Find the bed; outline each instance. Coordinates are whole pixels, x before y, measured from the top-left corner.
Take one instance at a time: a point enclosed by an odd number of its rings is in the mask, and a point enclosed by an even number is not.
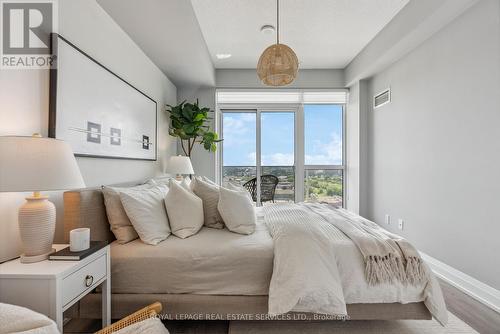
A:
[[[117,243],[109,229],[101,189],[84,189],[64,193],[64,227],[66,238],[72,228],[91,227],[91,240],[108,240],[111,244],[112,318],[117,319],[155,301],[163,303],[163,315],[170,319],[257,320],[264,319],[268,311],[268,296],[269,284],[273,270],[273,241],[263,221],[262,214],[259,210],[256,232],[248,237],[223,230],[217,230],[204,227],[198,234],[186,239],[171,236],[156,246],[145,245],[138,239],[122,246]],[[355,320],[432,319],[431,313],[425,305],[422,287],[393,284],[375,287],[352,279],[353,275],[362,275],[363,268],[360,264],[364,259],[348,237],[340,232],[335,236],[337,252],[350,255],[339,257],[338,264],[349,318]],[[79,303],[78,316],[84,318],[99,318],[100,294],[90,294]],[[280,319],[298,319],[332,320],[327,317],[323,318],[313,314],[293,312]]]

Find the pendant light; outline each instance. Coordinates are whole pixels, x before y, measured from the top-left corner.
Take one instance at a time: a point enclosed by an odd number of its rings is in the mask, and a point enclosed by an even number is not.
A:
[[[289,84],[295,80],[298,70],[298,59],[294,51],[288,46],[279,42],[279,0],[277,0],[277,39],[276,44],[274,44],[265,49],[258,61],[257,70],[258,75],[263,84],[270,86],[284,86]]]

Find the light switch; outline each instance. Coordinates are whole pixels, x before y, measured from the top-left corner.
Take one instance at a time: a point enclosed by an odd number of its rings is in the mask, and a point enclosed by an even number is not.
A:
[[[404,220],[402,219],[398,219],[398,228],[401,230],[405,229],[404,228]]]

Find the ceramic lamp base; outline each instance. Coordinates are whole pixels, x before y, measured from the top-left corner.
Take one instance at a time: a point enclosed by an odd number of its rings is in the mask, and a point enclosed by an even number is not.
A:
[[[56,210],[54,204],[49,201],[47,197],[41,196],[36,192],[34,196],[26,198],[26,202],[19,210],[19,225],[20,235],[23,246],[23,253],[21,262],[26,263],[36,262],[45,260],[52,251],[52,244],[55,230],[56,214]]]
[[[51,251],[45,254],[30,256],[26,256],[25,254],[21,254],[20,258],[20,262],[23,263],[33,263],[43,261],[48,259],[50,254],[54,253],[57,250],[53,248],[52,247]]]

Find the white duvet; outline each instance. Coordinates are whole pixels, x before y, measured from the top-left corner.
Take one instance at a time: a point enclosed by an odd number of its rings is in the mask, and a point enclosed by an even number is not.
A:
[[[327,314],[342,318],[347,317],[346,304],[365,303],[397,303],[424,302],[433,316],[442,324],[447,323],[447,313],[441,290],[435,277],[431,274],[428,281],[419,285],[404,285],[398,282],[369,286],[365,278],[365,264],[360,252],[352,241],[336,227],[314,212],[304,208],[304,204],[285,204],[264,207],[265,222],[274,241],[274,258],[273,271],[269,291],[269,313],[273,316],[291,311]]]

